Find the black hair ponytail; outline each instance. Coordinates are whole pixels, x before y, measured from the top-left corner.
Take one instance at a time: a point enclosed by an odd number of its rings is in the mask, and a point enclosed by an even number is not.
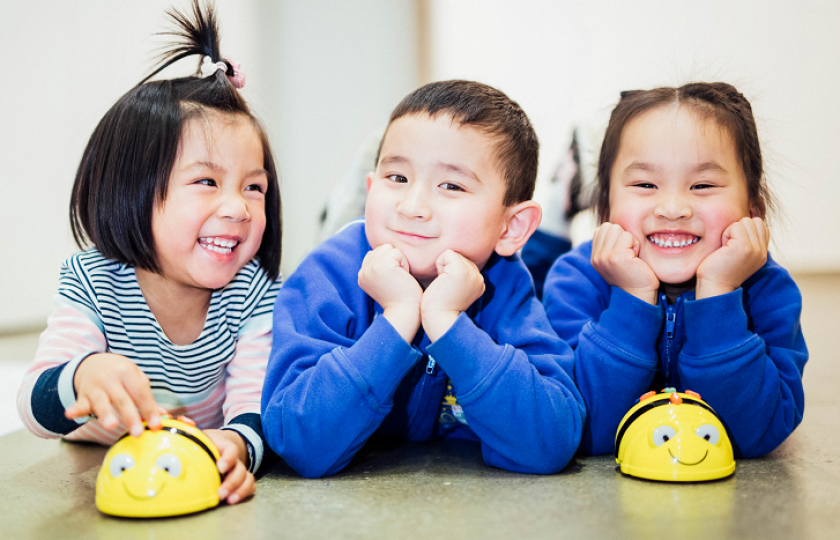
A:
[[[266,227],[256,256],[267,275],[273,279],[279,275],[282,227],[280,194],[275,162],[264,128],[251,113],[246,102],[228,77],[234,75],[233,65],[221,57],[215,8],[208,2],[204,8],[198,0],[193,0],[190,14],[173,9],[167,12],[175,24],[175,29],[162,33],[177,38],[159,54],[157,65],[149,75],[117,101],[102,119],[92,134],[77,171],[70,203],[70,220],[74,239],[81,248],[89,241],[107,258],[129,265],[160,273],[151,223],[154,207],[165,200],[171,171],[175,161],[182,131],[186,122],[214,110],[224,114],[241,115],[252,122],[262,142],[264,167],[267,172],[268,186],[265,199]],[[198,56],[199,67],[194,75],[175,79],[149,80],[172,64],[191,56]],[[200,63],[207,56],[212,63],[224,62],[225,68],[205,77],[200,73]]]

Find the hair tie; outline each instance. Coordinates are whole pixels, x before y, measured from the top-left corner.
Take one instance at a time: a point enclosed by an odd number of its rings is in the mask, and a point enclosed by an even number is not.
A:
[[[214,75],[217,70],[222,70],[224,74],[227,70],[227,66],[223,61],[215,62],[214,64],[209,56],[205,56],[200,67],[201,75],[206,78]]]
[[[230,64],[233,70],[233,75],[228,75],[228,78],[231,82],[234,87],[238,89],[242,89],[245,84],[245,74],[241,70],[241,65],[231,60],[226,58],[225,60]]]

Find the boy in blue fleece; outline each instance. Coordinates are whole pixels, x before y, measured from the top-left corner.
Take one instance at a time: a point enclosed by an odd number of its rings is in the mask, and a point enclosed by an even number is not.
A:
[[[583,401],[572,380],[573,352],[553,331],[536,296],[529,273],[516,254],[537,227],[542,213],[532,198],[537,169],[538,143],[530,122],[518,105],[496,89],[470,81],[448,81],[428,84],[406,97],[393,112],[377,156],[376,170],[367,176],[368,195],[364,221],[351,224],[313,251],[284,285],[275,305],[272,349],[262,399],[263,427],[270,447],[302,476],[317,477],[340,472],[370,437],[382,435],[420,441],[442,436],[479,439],[486,464],[520,472],[553,473],[565,467],[577,448],[585,415]]]
[[[772,206],[765,181],[757,131],[750,104],[733,86],[723,83],[692,83],[682,87],[625,92],[613,111],[603,142],[598,169],[596,204],[602,223],[592,240],[558,259],[547,275],[543,299],[554,329],[576,349],[575,376],[589,410],[580,448],[587,454],[613,452],[617,427],[624,414],[643,393],[668,387],[697,392],[716,410],[728,428],[737,458],[763,455],[778,446],[801,421],[804,408],[802,374],[808,355],[799,321],[802,298],[792,278],[768,254],[769,232],[763,220]]]

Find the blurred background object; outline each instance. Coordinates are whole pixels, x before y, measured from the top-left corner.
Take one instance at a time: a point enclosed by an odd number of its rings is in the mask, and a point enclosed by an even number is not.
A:
[[[630,3],[617,0],[568,1],[436,0],[275,1],[217,0],[224,54],[241,63],[249,82],[243,91],[270,134],[280,169],[284,212],[283,273],[288,276],[319,239],[320,217],[331,193],[373,131],[386,124],[391,110],[405,94],[427,81],[454,78],[474,79],[497,87],[519,102],[532,119],[542,144],[538,200],[569,143],[574,126],[579,128],[584,176],[592,176],[601,133],[621,90],[680,84],[693,80],[724,80],[737,86],[752,102],[762,138],[768,178],[783,211],[772,223],[774,256],[795,273],[840,272],[840,243],[831,231],[840,228],[840,160],[836,159],[840,144],[840,4],[831,0],[706,2],[644,0]],[[115,100],[148,73],[161,38],[153,34],[166,29],[165,8],[186,5],[184,0],[54,2],[36,0],[0,4],[0,50],[4,59],[0,129],[0,254],[0,335],[36,330],[45,326],[62,261],[75,250],[67,220],[70,190],[78,161],[92,129]],[[168,73],[188,74],[195,66],[179,64]],[[586,239],[589,226],[573,227],[572,234]]]

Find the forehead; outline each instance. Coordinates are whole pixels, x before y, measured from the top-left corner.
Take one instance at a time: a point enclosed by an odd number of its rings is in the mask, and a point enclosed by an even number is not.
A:
[[[495,137],[471,126],[460,124],[449,115],[443,113],[432,116],[422,113],[403,116],[391,122],[384,136],[377,165],[396,156],[408,159],[412,165],[461,164],[475,172],[483,180],[502,180],[498,156],[498,141]]]
[[[713,163],[734,174],[743,174],[743,169],[736,151],[735,143],[728,129],[693,106],[674,103],[655,108],[640,114],[628,122],[622,130],[618,152],[612,173],[620,173],[632,162],[642,163],[658,169],[676,169],[695,168],[699,165]]]
[[[199,113],[192,115],[182,124],[178,153],[179,157],[203,157],[207,154],[241,152],[259,153],[262,160],[262,141],[259,132],[251,119],[242,114],[228,114],[211,110],[203,110]]]

